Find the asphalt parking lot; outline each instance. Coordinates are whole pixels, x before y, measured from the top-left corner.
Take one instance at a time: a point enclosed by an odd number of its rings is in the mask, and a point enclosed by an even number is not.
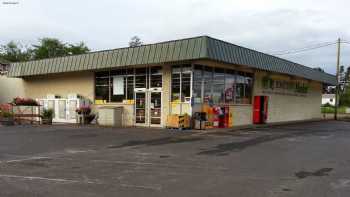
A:
[[[338,121],[328,121],[279,126],[267,128],[207,133],[179,132],[157,129],[121,129],[56,125],[51,127],[45,126],[20,126],[8,127],[0,126],[0,196],[29,196],[42,197],[53,196],[57,197],[70,196],[78,197],[103,196],[214,196],[316,196],[350,196],[350,122]]]

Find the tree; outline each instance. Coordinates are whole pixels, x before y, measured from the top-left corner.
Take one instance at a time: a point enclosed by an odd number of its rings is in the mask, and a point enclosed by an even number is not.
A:
[[[132,37],[129,43],[129,46],[132,47],[137,47],[142,45],[144,43],[142,43],[140,38],[137,36],[133,36],[135,37]]]
[[[66,55],[65,44],[58,40],[59,39],[49,38],[43,38],[39,40],[39,45],[33,45],[34,50],[33,48],[34,59],[39,59],[55,57],[62,56]]]
[[[91,50],[86,46],[84,42],[81,42],[77,44],[66,44],[55,38],[43,38],[39,40],[39,45],[32,45],[32,47],[23,47],[23,45],[19,43],[12,41],[5,45],[0,45],[0,59],[6,60],[11,62],[15,62],[31,60],[35,60],[47,58],[57,57],[71,55],[76,55],[86,53]]]
[[[345,80],[348,86],[350,82],[350,66],[348,67],[347,68],[345,74]]]
[[[350,104],[350,88],[346,88],[344,92],[340,95],[339,101],[339,105],[342,106],[348,106],[349,108]]]
[[[88,47],[86,46],[84,42],[80,42],[79,44],[68,44],[64,43],[57,39],[53,38],[43,38],[39,40],[39,45],[33,45],[33,59],[38,60],[36,59],[41,59],[48,58],[65,56],[70,55],[76,55],[85,53],[90,51]]]
[[[68,54],[70,55],[74,55],[83,54],[89,52],[90,50],[85,44],[84,42],[80,42],[80,43],[75,45],[73,44],[68,44],[68,47],[66,49]]]
[[[341,65],[339,73],[340,79],[340,91],[339,104],[342,106],[350,106],[350,89],[349,85],[350,71],[350,67],[344,68],[346,67],[342,66]]]
[[[325,72],[324,69],[323,69],[320,67],[316,67],[312,69],[322,72]]]
[[[8,44],[0,46],[0,58],[6,60],[10,62],[16,62],[30,60],[32,55],[30,49],[27,47],[22,47],[24,46],[20,44],[13,41],[10,41]]]
[[[34,57],[33,58],[37,60],[38,59],[49,58],[62,56],[67,55],[66,50],[65,44],[60,41],[60,40],[53,38],[43,38],[39,40],[39,45],[33,45],[33,53]]]
[[[348,85],[349,81],[349,77],[347,76],[348,74],[349,68],[345,69],[345,66],[340,66],[339,73],[339,81],[340,93],[344,93],[345,91],[346,88],[347,90],[349,83]]]

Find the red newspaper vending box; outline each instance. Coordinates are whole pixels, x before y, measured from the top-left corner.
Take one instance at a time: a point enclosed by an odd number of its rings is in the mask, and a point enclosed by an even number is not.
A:
[[[262,124],[266,123],[266,121],[268,117],[268,97],[266,96],[256,96],[254,97],[253,114],[253,123],[256,124]]]

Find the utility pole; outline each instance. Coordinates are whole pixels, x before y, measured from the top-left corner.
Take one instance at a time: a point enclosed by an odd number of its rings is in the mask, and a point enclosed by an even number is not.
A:
[[[339,96],[339,79],[340,63],[340,49],[341,39],[339,38],[337,42],[337,60],[336,77],[336,89],[335,100],[335,104],[334,119],[336,120],[338,119],[337,115],[338,115]]]

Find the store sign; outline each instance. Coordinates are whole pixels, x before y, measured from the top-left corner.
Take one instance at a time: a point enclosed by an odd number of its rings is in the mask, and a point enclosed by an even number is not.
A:
[[[113,95],[124,95],[124,77],[122,76],[114,76],[113,79]]]
[[[309,85],[307,83],[298,81],[289,81],[272,79],[272,78],[267,76],[262,79],[262,86],[264,90],[267,90],[271,92],[272,93],[286,94],[287,95],[291,94],[296,96],[300,95],[304,95],[308,93],[309,89]]]

